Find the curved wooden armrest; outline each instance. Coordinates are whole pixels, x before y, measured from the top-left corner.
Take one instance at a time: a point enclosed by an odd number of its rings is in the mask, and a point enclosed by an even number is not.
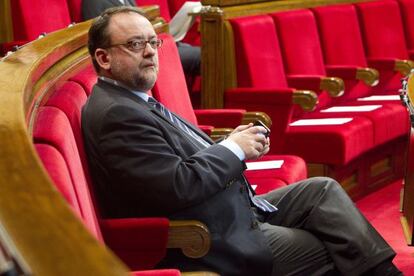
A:
[[[408,76],[413,68],[414,68],[414,62],[410,60],[396,60],[395,63],[394,70],[399,72],[404,76]]]
[[[338,97],[343,95],[344,91],[344,82],[341,78],[335,77],[325,77],[321,79],[320,84],[320,89],[323,90],[327,91],[332,97]]]
[[[215,141],[226,137],[235,129],[231,128],[214,128],[211,132],[211,133],[210,137]]]
[[[301,107],[304,111],[313,111],[318,103],[318,98],[317,94],[313,91],[309,90],[295,90],[293,94],[293,103],[296,104],[300,105]]]
[[[213,272],[203,271],[199,271],[195,272],[181,272],[181,275],[184,276],[219,276],[219,274]]]
[[[185,256],[192,258],[200,258],[206,255],[210,248],[211,240],[209,231],[206,225],[198,221],[185,220],[185,221],[178,220],[176,221],[170,221],[168,237],[167,248],[180,248]]]
[[[356,79],[363,81],[367,85],[372,87],[377,85],[379,82],[379,71],[373,68],[366,67],[364,68],[357,68],[356,77]]]
[[[266,126],[270,128],[272,124],[272,121],[269,115],[268,115],[264,112],[257,112],[254,111],[250,112],[246,112],[243,117],[242,122],[242,124],[247,124],[251,122],[254,122],[258,120],[262,121]]]

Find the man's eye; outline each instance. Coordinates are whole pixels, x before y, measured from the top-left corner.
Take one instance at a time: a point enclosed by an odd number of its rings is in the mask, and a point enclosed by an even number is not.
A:
[[[149,42],[152,47],[154,47],[158,45],[158,40],[152,40],[150,41]]]
[[[130,46],[136,49],[143,47],[141,46],[145,44],[145,41],[132,41],[130,44],[132,45]]]

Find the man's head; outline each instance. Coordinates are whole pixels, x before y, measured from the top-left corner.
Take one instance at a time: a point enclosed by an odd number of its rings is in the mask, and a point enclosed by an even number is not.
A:
[[[158,66],[158,61],[157,48],[161,46],[161,42],[157,37],[152,25],[146,18],[143,12],[136,7],[122,6],[108,9],[98,17],[94,21],[89,31],[89,38],[88,47],[95,69],[99,75],[105,76],[121,82],[132,89],[142,91],[146,91],[152,88],[157,78]]]

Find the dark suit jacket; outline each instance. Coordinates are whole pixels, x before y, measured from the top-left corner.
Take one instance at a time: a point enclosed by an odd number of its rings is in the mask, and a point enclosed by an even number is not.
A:
[[[82,20],[86,20],[97,17],[99,15],[108,8],[118,6],[123,6],[123,4],[118,0],[82,0]],[[125,0],[125,4],[128,5],[134,6],[136,5],[135,0]]]
[[[163,265],[188,270],[208,269],[226,275],[269,275],[272,269],[271,252],[265,241],[263,233],[258,229],[255,216],[251,209],[245,181],[242,175],[244,168],[243,163],[228,149],[216,143],[205,149],[194,139],[181,130],[143,100],[129,91],[99,80],[83,109],[82,116],[82,128],[92,176],[97,189],[97,197],[104,216],[109,217],[140,217],[163,216],[172,219],[191,219],[198,220],[206,224],[211,232],[212,246],[207,256],[200,259],[188,259],[178,252],[173,252],[166,257]],[[195,127],[188,125],[197,133],[213,143],[205,134]]]

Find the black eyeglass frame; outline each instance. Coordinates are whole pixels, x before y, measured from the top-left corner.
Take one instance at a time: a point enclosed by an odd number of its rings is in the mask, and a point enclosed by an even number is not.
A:
[[[155,50],[161,48],[162,44],[163,44],[163,40],[159,38],[152,38],[154,39],[145,40],[135,39],[128,41],[125,43],[113,44],[106,47],[105,46],[106,49],[119,46],[123,46],[130,50],[134,52],[137,52],[142,50],[146,48],[147,44],[149,44],[151,48]],[[137,43],[137,46],[134,46],[134,43]]]

